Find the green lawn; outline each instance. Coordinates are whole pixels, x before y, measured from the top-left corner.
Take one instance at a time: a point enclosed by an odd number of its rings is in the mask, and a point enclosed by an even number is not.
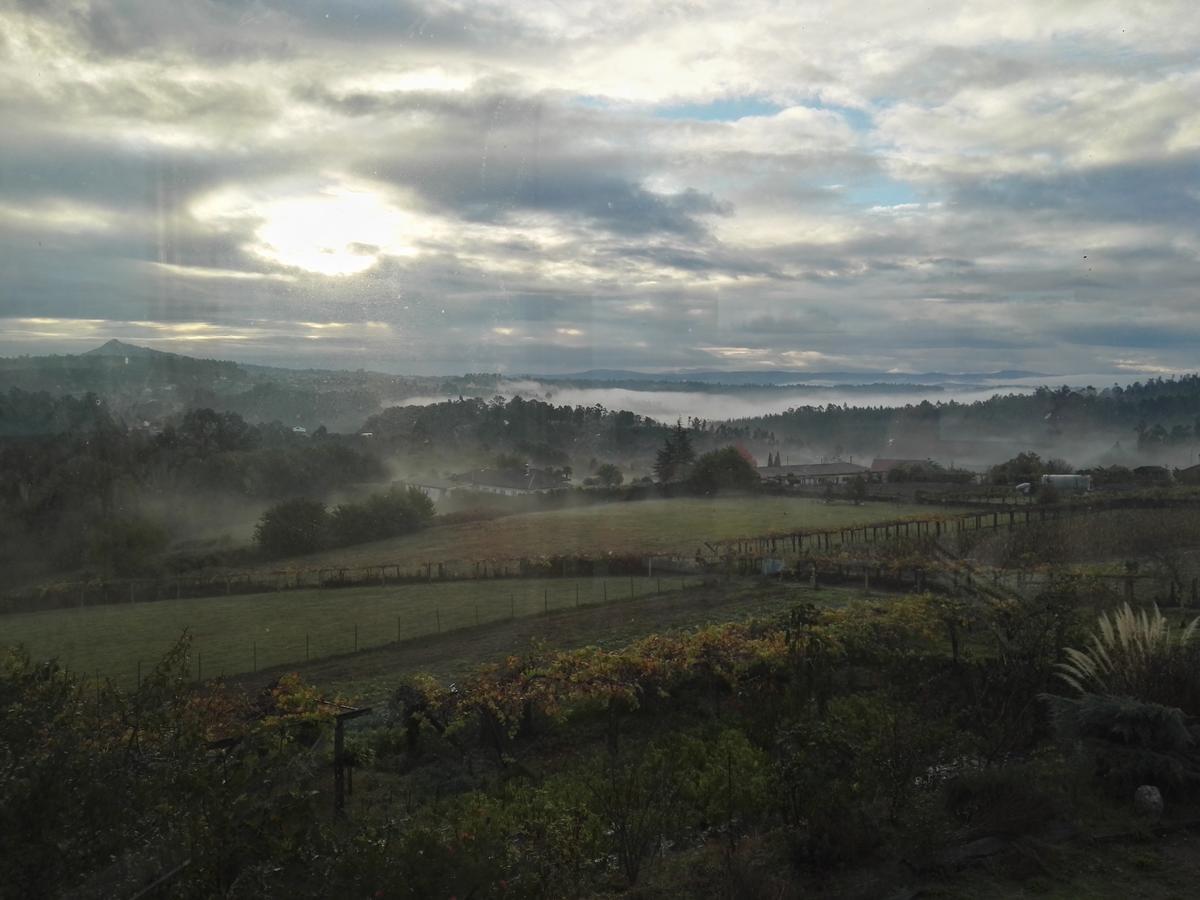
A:
[[[23,643],[37,659],[56,656],[73,670],[105,676],[126,685],[136,680],[139,660],[147,671],[187,628],[193,637],[192,660],[205,678],[355,651],[361,649],[471,626],[581,605],[625,601],[662,590],[678,592],[685,583],[678,575],[661,579],[640,577],[482,581],[323,590],[300,590],[241,596],[108,605],[0,616],[0,644]]]
[[[706,542],[808,530],[822,530],[908,518],[928,518],[937,514],[928,507],[901,504],[826,502],[809,498],[756,496],[723,498],[681,498],[610,503],[581,508],[512,515],[491,520],[432,527],[416,534],[287,560],[265,568],[288,569],[394,564],[416,568],[424,563],[454,560],[514,559],[561,555],[577,555],[679,553],[691,556]]]

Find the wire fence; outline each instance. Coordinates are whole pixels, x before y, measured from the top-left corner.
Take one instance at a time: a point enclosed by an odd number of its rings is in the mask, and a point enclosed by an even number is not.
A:
[[[727,564],[729,559],[754,559],[766,556],[826,554],[839,548],[921,537],[941,538],[970,531],[1012,528],[1098,512],[1135,509],[1197,509],[1200,498],[1098,498],[1058,505],[1021,505],[928,517],[881,521],[839,529],[805,530],[711,541],[697,540],[707,552],[697,559],[680,556],[647,557],[641,554],[539,557],[477,560],[452,559],[419,563],[385,563],[362,566],[339,566],[183,575],[158,578],[74,581],[50,584],[0,597],[0,614],[112,604],[259,594],[290,590],[445,582],[542,578],[602,577],[660,571],[692,572]]]
[[[186,629],[191,638],[190,658],[191,674],[198,681],[361,652],[448,633],[489,626],[517,619],[688,591],[703,582],[693,575],[661,575],[511,582],[464,590],[453,585],[403,587],[392,591],[366,591],[330,598],[327,592],[313,595],[310,601],[285,594],[260,604],[190,604],[187,615],[158,615],[158,609],[99,607],[55,614],[45,629],[18,635],[37,657],[57,656],[62,663],[90,678],[108,679],[123,687],[135,687]]]

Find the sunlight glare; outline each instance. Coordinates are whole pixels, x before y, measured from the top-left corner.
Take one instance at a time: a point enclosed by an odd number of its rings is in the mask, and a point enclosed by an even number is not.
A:
[[[374,266],[382,255],[411,256],[417,252],[411,242],[415,224],[413,218],[370,192],[335,187],[315,196],[288,198],[270,202],[258,210],[264,222],[256,231],[258,242],[252,249],[261,256],[284,265],[327,276],[345,276],[358,274]]]

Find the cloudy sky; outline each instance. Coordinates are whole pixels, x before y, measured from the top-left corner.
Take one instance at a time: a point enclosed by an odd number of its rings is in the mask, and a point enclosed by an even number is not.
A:
[[[552,0],[324,0],[0,0],[0,354],[80,351],[113,337],[206,357],[409,372],[556,372],[593,368],[759,368],[1132,373],[1194,370],[1200,345],[1200,19],[1191,0],[788,3]]]

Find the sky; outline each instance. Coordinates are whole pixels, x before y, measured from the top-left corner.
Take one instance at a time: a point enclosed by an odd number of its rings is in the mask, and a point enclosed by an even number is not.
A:
[[[788,3],[405,0],[0,0],[0,355],[80,352],[112,338],[192,355],[278,364],[410,372],[573,372],[592,368],[1082,372],[1121,375],[1194,371],[1200,342],[1200,25],[1191,0]]]

